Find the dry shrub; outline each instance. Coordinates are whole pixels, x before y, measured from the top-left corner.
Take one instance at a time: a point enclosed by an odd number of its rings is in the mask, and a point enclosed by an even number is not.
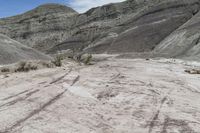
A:
[[[58,54],[59,55],[57,55],[53,58],[55,59],[51,61],[55,66],[60,67],[62,66],[62,60],[65,58],[63,56]]]
[[[27,72],[31,70],[37,70],[38,68],[36,64],[35,66],[35,64],[31,62],[22,61],[18,63],[18,66],[15,70],[15,72]]]
[[[17,63],[8,65],[1,68],[0,67],[0,72],[4,73],[8,72],[6,73],[21,72],[28,72],[32,70],[34,70],[46,68],[52,68],[56,66],[50,61],[40,60],[42,61],[38,60],[33,60],[31,61],[21,61]]]
[[[10,69],[5,67],[4,67],[2,68],[1,69],[2,74],[3,73],[10,72]]]
[[[28,71],[40,69],[45,68],[53,68],[54,66],[55,65],[48,61],[22,61],[18,63],[17,63],[15,67],[14,66],[14,71],[17,72],[28,72]]]
[[[200,70],[193,69],[191,70],[186,70],[184,71],[190,74],[200,74]]]
[[[89,65],[91,65],[92,57],[92,55],[90,54],[88,54],[85,59],[84,62],[84,64]]]
[[[83,54],[82,56],[81,54],[81,58],[80,61],[86,65],[91,65],[92,58],[93,58],[91,54]]]
[[[49,62],[45,61],[40,61],[39,64],[40,64],[45,68],[53,68],[55,65],[51,62],[47,61]]]
[[[87,54],[79,54],[73,57],[75,58],[73,58],[76,62],[83,63],[86,65],[92,65],[92,63],[91,63],[93,58],[92,55],[93,54],[89,54],[85,53]]]

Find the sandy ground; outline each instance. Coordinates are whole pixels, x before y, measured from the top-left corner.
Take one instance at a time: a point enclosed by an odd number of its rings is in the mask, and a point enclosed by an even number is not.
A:
[[[163,59],[157,60],[131,59],[119,59],[111,58],[90,66],[79,66],[73,63],[70,63],[61,68],[44,69],[25,73],[15,73],[6,75],[0,75],[0,133],[200,133],[200,75],[191,75],[183,71],[188,68],[199,67],[200,63],[196,62],[186,62],[179,60],[169,60]]]

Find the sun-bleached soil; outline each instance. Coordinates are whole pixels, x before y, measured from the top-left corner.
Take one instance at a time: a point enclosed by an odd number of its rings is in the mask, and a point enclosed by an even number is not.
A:
[[[179,60],[172,60],[162,59],[156,60],[134,59],[120,59],[110,58],[89,66],[80,66],[76,63],[70,62],[61,68],[44,69],[25,73],[16,73],[4,75],[0,75],[0,132],[3,133],[200,133],[200,75],[192,75],[185,72],[185,69],[191,69],[196,67],[200,67],[200,63],[196,62],[186,62]]]

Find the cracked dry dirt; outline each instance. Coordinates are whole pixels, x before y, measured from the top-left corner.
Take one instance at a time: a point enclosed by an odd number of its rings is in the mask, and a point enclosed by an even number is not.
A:
[[[0,75],[0,133],[170,133],[200,133],[200,75],[191,75],[183,71],[187,68],[191,68],[193,66],[175,61],[173,62],[162,60],[152,60],[148,61],[141,59],[118,59],[112,58],[107,60],[99,62],[97,64],[89,66],[79,66],[72,63],[60,68],[46,69],[34,71],[27,73],[19,73],[9,74],[8,76]]]

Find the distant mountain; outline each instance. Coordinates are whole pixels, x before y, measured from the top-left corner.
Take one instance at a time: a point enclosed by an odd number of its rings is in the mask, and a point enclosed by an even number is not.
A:
[[[160,53],[167,52],[171,56],[171,52],[175,54],[176,52],[173,47],[167,49],[173,49],[174,51],[168,52],[162,47],[166,44],[167,38],[171,38],[175,34],[176,30],[181,28],[187,22],[196,18],[192,18],[199,12],[200,6],[200,0],[129,0],[119,3],[109,4],[99,7],[91,9],[85,13],[79,14],[71,8],[62,5],[50,4],[43,5],[24,14],[8,18],[0,19],[0,33],[4,34],[22,43],[49,54],[54,53],[60,50],[68,49],[72,49],[76,51],[86,51],[92,53],[121,53],[144,52],[150,52],[152,51]],[[189,41],[187,45],[190,45]]]
[[[20,43],[4,35],[1,35],[0,33],[0,64],[5,64],[14,63],[21,60],[27,60],[32,59],[34,60],[36,59],[47,60],[51,58],[49,56],[42,54],[44,53],[39,52],[36,50],[23,45]]]

